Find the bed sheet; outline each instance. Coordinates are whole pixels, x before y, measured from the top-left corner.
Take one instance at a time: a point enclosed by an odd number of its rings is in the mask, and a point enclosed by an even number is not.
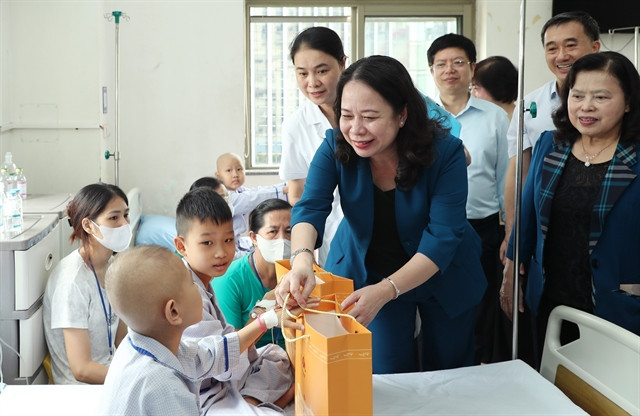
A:
[[[561,391],[522,361],[516,360],[501,363],[432,372],[386,375],[373,375],[374,415],[380,415],[500,415],[587,415],[584,411],[572,403]],[[23,416],[29,415],[64,416],[83,416],[94,414],[102,386],[76,385],[70,386],[46,385],[25,386],[13,385],[7,387],[0,395],[0,415]],[[289,406],[286,414],[292,414],[293,407]]]

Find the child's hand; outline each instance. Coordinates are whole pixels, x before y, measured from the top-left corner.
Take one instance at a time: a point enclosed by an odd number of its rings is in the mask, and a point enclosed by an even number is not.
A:
[[[284,323],[284,327],[302,331],[304,330],[304,326],[296,321],[297,320],[289,315],[292,315],[296,317],[300,315],[303,311],[302,307],[297,307],[290,309],[288,314],[283,308],[279,306],[274,309],[278,317],[278,327],[282,328],[281,325],[282,321]],[[307,306],[305,307],[311,309],[317,307],[319,304],[319,298],[309,298],[307,301]],[[281,319],[284,318],[284,321]]]
[[[284,185],[282,189],[283,189],[283,194],[286,194],[284,195],[288,194],[288,186]]]

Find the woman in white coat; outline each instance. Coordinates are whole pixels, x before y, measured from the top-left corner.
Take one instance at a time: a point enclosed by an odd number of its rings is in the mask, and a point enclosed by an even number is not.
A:
[[[311,27],[301,32],[292,43],[290,49],[290,56],[294,66],[299,89],[307,99],[302,106],[284,120],[282,127],[282,153],[279,174],[281,179],[287,181],[289,188],[289,202],[293,205],[300,199],[312,158],[325,137],[327,130],[337,127],[336,119],[333,110],[338,80],[345,68],[347,58],[340,37],[331,29],[324,27]],[[318,251],[318,264],[323,265],[326,259],[332,239],[343,216],[339,203],[339,195],[335,190],[331,213],[326,221],[323,242]]]

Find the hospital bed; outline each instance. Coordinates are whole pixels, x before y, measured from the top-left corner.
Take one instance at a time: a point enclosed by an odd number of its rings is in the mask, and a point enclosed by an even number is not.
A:
[[[430,372],[373,376],[374,415],[424,415],[428,414],[451,415],[551,415],[587,415],[584,411],[572,403],[559,389],[522,361],[516,360],[506,362],[448,370]],[[102,386],[10,385],[0,395],[0,414],[16,416],[30,415],[67,416],[95,414],[100,397]],[[293,414],[293,405],[286,409],[288,414]]]

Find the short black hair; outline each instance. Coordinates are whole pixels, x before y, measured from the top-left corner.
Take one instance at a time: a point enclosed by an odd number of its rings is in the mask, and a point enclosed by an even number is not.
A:
[[[472,82],[487,90],[494,100],[504,103],[512,103],[517,100],[518,86],[518,72],[516,68],[510,60],[503,56],[492,56],[477,62]]]
[[[434,40],[428,49],[427,54],[429,67],[434,64],[434,55],[441,50],[452,47],[459,48],[464,50],[470,62],[476,62],[476,49],[474,44],[470,39],[458,34],[448,33]]]
[[[219,225],[232,221],[232,217],[230,209],[228,205],[224,199],[210,187],[198,187],[185,194],[179,202],[176,211],[176,228],[179,236],[183,236],[189,231],[192,221],[196,219],[201,222],[212,221]]]
[[[342,41],[337,33],[331,29],[326,27],[318,26],[308,28],[299,33],[293,41],[290,47],[290,56],[291,60],[295,65],[294,58],[296,53],[304,46],[310,49],[323,52],[335,58],[341,64],[345,56]]]
[[[561,105],[551,116],[557,129],[554,138],[558,142],[573,142],[580,134],[570,121],[568,114],[568,101],[569,93],[575,84],[578,75],[582,72],[588,72],[599,71],[607,73],[617,80],[624,95],[625,101],[630,109],[623,115],[619,143],[626,143],[636,142],[636,146],[640,147],[640,94],[636,93],[640,90],[640,76],[637,70],[628,58],[619,53],[610,51],[586,55],[574,62],[560,91]]]
[[[214,177],[202,177],[198,179],[190,186],[190,191],[198,187],[209,187],[215,190],[216,189],[217,189],[224,184],[218,179]]]
[[[600,30],[599,26],[596,20],[586,12],[577,10],[576,11],[572,11],[560,13],[550,18],[544,25],[541,31],[541,40],[544,47],[545,35],[549,27],[556,26],[571,22],[575,22],[580,23],[583,27],[584,33],[593,41],[599,40]]]
[[[259,229],[263,227],[264,223],[264,216],[268,213],[273,211],[286,210],[290,210],[292,209],[291,205],[287,202],[283,200],[275,198],[271,198],[264,201],[258,204],[252,211],[249,216],[249,230],[257,233]]]

